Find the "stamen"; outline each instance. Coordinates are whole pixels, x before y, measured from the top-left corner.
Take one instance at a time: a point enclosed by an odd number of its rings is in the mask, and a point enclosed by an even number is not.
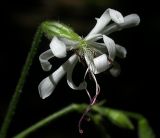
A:
[[[91,71],[90,70],[93,79],[94,79],[96,86],[96,93],[94,97],[92,99],[89,92],[86,88],[86,91],[88,95],[90,100],[90,104],[84,112],[81,117],[78,124],[79,129],[79,133],[81,133],[82,135],[83,131],[81,127],[81,124],[84,118],[88,113],[91,109],[92,107],[96,102],[96,100],[100,92],[100,87],[93,72]],[[89,70],[89,69],[88,67],[84,76],[84,80],[86,76]]]
[[[91,108],[91,104],[90,104],[82,115],[79,121],[78,125],[79,129],[79,133],[83,134],[81,133],[83,133],[83,129],[81,128],[81,124],[84,118],[90,110]]]
[[[92,100],[92,99],[90,94],[88,90],[86,89],[85,89],[90,101],[91,104]],[[86,71],[84,77],[84,81],[89,70],[89,66]]]
[[[91,104],[92,100],[92,99],[90,94],[88,90],[86,89],[85,89],[90,101]]]
[[[95,82],[96,86],[96,94],[100,93],[99,92],[99,89],[100,87],[93,72],[91,70],[91,74]]]

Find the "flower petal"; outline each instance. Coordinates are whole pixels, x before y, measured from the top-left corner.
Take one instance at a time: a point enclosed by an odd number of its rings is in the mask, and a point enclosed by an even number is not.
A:
[[[51,95],[54,90],[56,86],[62,78],[66,73],[66,72],[71,64],[73,64],[76,59],[76,55],[71,56],[62,66],[61,66],[52,74],[48,77],[42,80],[38,87],[39,93],[41,98],[44,99]]]
[[[100,18],[96,18],[97,22],[95,26],[86,37],[85,39],[88,40],[90,39],[91,35],[100,33],[106,25],[110,22],[111,18],[108,12],[108,8],[101,16]]]
[[[38,87],[39,93],[41,98],[44,99],[51,95],[55,88],[58,83],[65,74],[66,72],[63,67],[64,66],[60,66],[55,72],[48,77],[42,80]]]
[[[130,28],[136,26],[140,23],[140,17],[136,14],[131,14],[129,15],[124,17],[124,22],[120,24],[117,25],[116,23],[110,24],[110,25],[105,27],[103,31],[100,33],[107,35],[111,34],[113,32],[119,31],[126,28]]]
[[[108,51],[106,45],[104,43],[92,42],[88,42],[88,44],[95,48],[95,49],[100,51],[102,53],[108,53]]]
[[[85,59],[87,64],[89,68],[94,74],[98,74],[106,70],[110,67],[110,63],[107,58],[107,56],[108,55],[105,54],[101,55],[93,59],[93,61],[89,59],[87,55],[85,55]]]
[[[140,17],[136,14],[131,14],[127,16],[124,18],[124,23],[120,24],[120,27],[124,29],[124,28],[128,28],[133,27],[139,25],[140,21]]]
[[[113,61],[116,55],[116,50],[115,43],[112,39],[107,36],[103,35],[103,39],[106,46],[108,50],[109,58],[109,59]]]
[[[96,41],[97,39],[101,39],[102,37],[102,35],[100,34],[92,34],[85,38],[86,41]]]
[[[115,10],[111,9],[107,9],[101,16],[100,18],[96,18],[97,22],[95,26],[87,36],[85,39],[88,40],[90,39],[91,35],[101,33],[101,32],[108,23],[112,20],[116,23],[119,24],[124,22],[124,21],[123,17],[121,13]]]
[[[110,16],[113,21],[118,24],[125,22],[124,21],[124,20],[123,16],[120,12],[113,9],[108,9],[109,11]]]
[[[67,71],[67,82],[69,86],[73,89],[77,90],[81,90],[86,89],[87,85],[88,84],[84,81],[79,84],[79,86],[76,86],[73,81],[72,78],[72,76],[73,70],[78,61],[78,57],[77,56],[73,63],[74,64],[70,65]]]
[[[105,71],[106,70],[110,67],[110,63],[107,58],[107,55],[105,54],[101,55],[101,56],[94,58],[93,62],[94,60],[94,64],[96,69],[94,72],[94,74],[98,74]]]
[[[56,37],[54,37],[51,42],[50,45],[50,47],[54,55],[59,58],[63,58],[66,57],[66,45]]]
[[[39,56],[39,60],[42,68],[44,71],[49,71],[50,70],[52,66],[48,60],[52,58],[53,57],[55,56],[53,54],[50,48],[49,50],[48,50],[44,52]]]
[[[126,58],[127,52],[126,48],[123,47],[117,44],[115,45],[116,47],[116,56],[118,56],[120,58]]]
[[[109,70],[112,76],[116,77],[119,76],[119,75],[121,71],[120,65],[116,62],[113,62],[113,67]]]

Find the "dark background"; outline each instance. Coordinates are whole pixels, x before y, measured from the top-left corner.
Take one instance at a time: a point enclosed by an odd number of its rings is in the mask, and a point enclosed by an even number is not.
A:
[[[109,75],[100,74],[97,78],[99,83],[101,86],[101,94],[98,100],[107,99],[107,106],[119,109],[137,112],[143,114],[149,121],[158,137],[160,137],[159,131],[160,131],[159,90],[158,84],[159,78],[159,47],[160,19],[159,10],[157,6],[157,2],[153,0],[148,2],[143,0],[142,1],[136,0],[132,1],[122,0],[54,0],[23,0],[21,1],[16,0],[12,1],[6,1],[0,4],[1,14],[1,37],[0,52],[1,66],[0,88],[0,125],[2,122],[4,117],[10,100],[13,93],[23,65],[29,49],[30,49],[34,34],[39,24],[48,19],[57,20],[72,26],[77,33],[84,36],[89,32],[94,25],[95,21],[94,18],[100,16],[108,7],[118,10],[124,15],[135,13],[139,14],[141,21],[140,25],[138,27],[125,30],[112,34],[111,37],[119,44],[125,46],[128,52],[126,59],[120,61],[122,72],[118,78],[114,78]],[[89,102],[84,92],[74,91],[67,86],[65,76],[61,81],[52,95],[44,101],[39,96],[37,86],[42,79],[51,73],[43,72],[38,61],[38,55],[48,48],[49,41],[44,36],[40,48],[32,66],[19,103],[11,126],[9,130],[9,138],[46,116],[72,103],[78,103]],[[73,113],[56,121],[48,126],[43,128],[28,137],[31,138],[47,138],[54,137],[58,138],[69,137],[99,137],[99,134],[95,127],[90,123],[84,123],[83,127],[85,131],[84,135],[81,136],[78,132],[77,124],[81,115],[79,114]],[[113,127],[116,131],[111,131],[114,137],[136,137],[135,133],[122,131]],[[53,70],[63,63],[63,60],[59,60]],[[75,78],[79,76],[77,73]]]

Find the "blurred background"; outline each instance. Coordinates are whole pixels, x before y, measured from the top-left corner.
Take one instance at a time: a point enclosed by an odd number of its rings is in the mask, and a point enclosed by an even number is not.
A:
[[[141,17],[141,22],[138,27],[124,30],[113,34],[111,36],[117,43],[125,47],[128,51],[127,58],[123,60],[120,60],[122,70],[120,76],[116,78],[114,78],[110,75],[101,74],[97,76],[98,81],[101,87],[101,94],[98,99],[99,101],[105,99],[107,100],[106,106],[118,109],[137,112],[143,114],[149,121],[157,136],[160,137],[160,130],[159,89],[159,47],[160,21],[159,10],[156,1],[122,0],[33,0],[17,0],[11,1],[7,0],[0,4],[1,14],[1,44],[0,57],[1,61],[0,94],[0,124],[1,124],[5,115],[8,105],[13,93],[23,65],[26,57],[31,45],[35,31],[40,23],[48,19],[62,22],[72,27],[79,35],[84,36],[89,32],[96,22],[94,17],[98,17],[108,8],[112,8],[121,12],[124,16],[132,13],[136,13]],[[54,59],[53,61],[54,65],[52,72],[43,72],[40,66],[38,59],[39,54],[48,49],[49,41],[44,37],[29,74],[27,80],[11,126],[9,130],[9,138],[36,122],[54,112],[72,103],[89,103],[85,93],[80,91],[75,91],[69,88],[64,77],[58,85],[54,92],[49,98],[42,100],[39,96],[37,87],[40,81],[51,73],[60,65],[65,61]],[[100,137],[99,133],[96,128],[92,123],[84,123],[83,127],[86,132],[82,135],[79,134],[77,125],[81,114],[73,113],[59,119],[29,136],[29,138],[49,138],[53,137],[57,138],[70,137],[77,138]],[[128,138],[137,137],[136,132],[128,131],[111,126],[106,128],[106,131],[110,133],[115,138],[119,137]],[[75,69],[74,79],[76,80],[79,76]]]

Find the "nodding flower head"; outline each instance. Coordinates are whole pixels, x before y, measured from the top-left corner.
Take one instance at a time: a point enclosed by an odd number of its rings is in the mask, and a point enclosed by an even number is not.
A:
[[[71,28],[59,23],[55,22],[45,22],[44,27],[48,28],[44,32],[52,39],[50,44],[50,48],[39,56],[39,58],[43,71],[51,71],[52,66],[48,60],[54,57],[61,58],[66,57],[68,51],[73,51],[73,55],[63,64],[55,71],[52,74],[41,81],[38,87],[39,93],[41,98],[44,99],[51,95],[57,85],[64,75],[66,75],[68,84],[72,89],[77,90],[85,90],[89,98],[90,102],[90,106],[86,110],[82,116],[79,122],[79,130],[82,134],[81,121],[91,108],[91,105],[95,104],[97,97],[100,92],[100,87],[96,79],[95,75],[103,72],[107,70],[114,76],[118,76],[120,72],[120,66],[115,60],[116,57],[125,58],[127,53],[126,49],[113,41],[108,35],[116,31],[123,30],[121,29],[137,26],[140,22],[140,17],[136,14],[131,14],[127,16],[123,17],[121,13],[115,10],[111,9],[107,9],[101,16],[100,18],[96,18],[97,23],[96,24],[86,37],[83,38],[76,34]],[[82,61],[78,59],[83,59],[87,66],[86,71],[84,75],[84,79],[78,86],[74,84],[72,78],[72,74],[77,62]],[[95,83],[96,88],[95,95],[91,97],[90,93],[87,89],[87,83],[85,79],[88,72],[90,73]],[[101,43],[97,41],[102,39]],[[112,21],[114,23],[109,23]]]

